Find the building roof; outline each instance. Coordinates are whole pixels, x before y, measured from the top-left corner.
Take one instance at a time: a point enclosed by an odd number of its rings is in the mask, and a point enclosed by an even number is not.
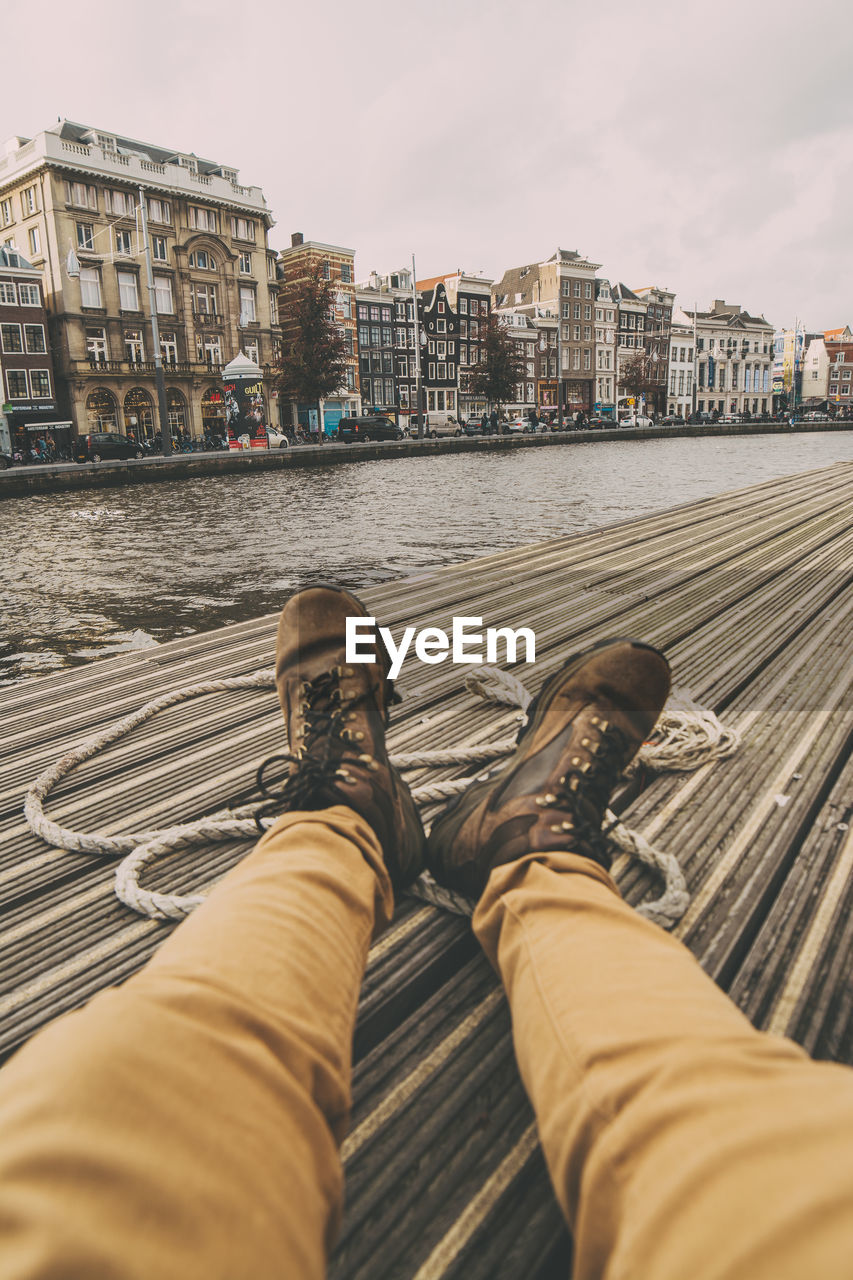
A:
[[[0,247],[0,268],[7,268],[36,271],[32,264],[21,255],[16,249],[8,247]]]

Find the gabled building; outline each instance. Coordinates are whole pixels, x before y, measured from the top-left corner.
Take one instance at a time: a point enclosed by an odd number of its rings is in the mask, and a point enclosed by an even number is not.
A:
[[[646,408],[660,414],[665,413],[667,400],[667,377],[670,349],[670,335],[675,294],[656,286],[634,289],[633,293],[647,304],[645,331],[645,348],[648,359],[649,369],[654,386],[646,398]]]
[[[378,410],[404,424],[416,409],[417,382],[416,337],[411,270],[404,268],[383,276],[373,271],[369,278],[356,286],[360,388],[363,411]],[[389,367],[391,383],[389,388]]]
[[[428,413],[452,415],[462,422],[469,416],[479,416],[486,408],[485,398],[473,392],[471,385],[471,372],[482,362],[484,341],[491,311],[491,280],[461,270],[419,281],[417,285],[427,346],[422,351]],[[451,387],[437,378],[438,364],[442,362],[437,354],[435,361],[436,382],[432,382],[430,372],[430,343],[440,353],[442,335],[430,331],[425,318],[439,286],[443,290],[446,312],[447,329],[444,348],[448,373],[453,359],[456,373],[455,409],[450,409],[447,394]],[[443,398],[446,408],[430,409],[430,404],[439,405]],[[452,320],[455,327],[451,338],[449,326]],[[431,389],[445,394],[430,396]]]
[[[130,139],[111,131],[63,120],[32,139],[13,137],[0,155],[0,243],[22,249],[42,273],[58,376],[63,379],[78,432],[101,428],[152,436],[156,423],[152,305],[157,317],[171,428],[199,437],[205,428],[222,426],[224,411],[220,369],[241,351],[264,368],[268,409],[275,340],[275,256],[267,244],[272,218],[260,187],[240,185],[237,169],[187,153]],[[152,303],[147,286],[140,229],[142,199],[149,226],[155,289]]]
[[[451,301],[449,290],[444,276],[417,281],[421,342],[420,355],[427,416],[438,422],[445,422],[451,417],[459,420],[461,413],[459,398],[459,364],[460,314]],[[466,338],[470,343],[468,319],[466,315]]]
[[[636,370],[641,366],[642,377],[651,380],[652,376],[646,349],[646,322],[648,303],[632,291],[621,281],[612,287],[611,295],[616,307],[617,326],[616,331],[616,366],[615,395],[618,413],[645,411],[642,389],[628,385],[627,369]]]
[[[617,304],[611,290],[610,282],[605,279],[596,279],[595,317],[595,350],[596,372],[594,412],[608,417],[615,416],[616,397],[617,341]]]

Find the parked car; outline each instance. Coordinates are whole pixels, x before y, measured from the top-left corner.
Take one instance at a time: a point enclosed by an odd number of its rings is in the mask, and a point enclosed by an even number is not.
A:
[[[528,431],[530,427],[530,422],[526,415],[517,415],[504,422],[499,422],[499,432],[507,431],[513,433],[523,433]]]
[[[661,425],[668,426],[674,426],[685,425],[685,420],[683,416],[677,414],[664,416],[661,421]]]
[[[737,424],[742,423],[743,419],[742,415],[738,413],[729,413],[721,416],[718,421],[724,424]]]
[[[98,462],[102,460],[135,458],[142,459],[145,455],[140,443],[118,432],[96,432],[77,437],[74,449],[74,457],[77,462]]]
[[[280,429],[268,425],[267,430],[267,436],[270,449],[274,448],[287,449],[290,444],[288,437]]]
[[[428,416],[425,434],[431,438],[461,436],[463,433],[463,426],[452,417],[442,421],[438,421]]]
[[[588,418],[587,427],[593,429],[606,429],[614,427],[618,425],[613,418],[598,415]]]
[[[403,438],[403,432],[397,425],[385,416],[341,417],[338,429],[338,439],[346,443],[391,440],[399,440]]]
[[[465,434],[469,436],[482,435],[483,433],[482,416],[472,415],[465,422],[463,428]]]
[[[638,413],[635,417],[629,416],[621,421],[620,425],[623,427],[650,427],[654,425],[652,418]]]
[[[0,470],[9,468],[14,465],[12,457],[6,453],[0,452]]]

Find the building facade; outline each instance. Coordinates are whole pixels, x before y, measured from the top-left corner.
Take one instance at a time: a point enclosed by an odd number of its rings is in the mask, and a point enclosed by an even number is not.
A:
[[[420,354],[427,418],[440,422],[459,417],[459,352],[460,316],[450,300],[447,284],[443,276],[417,282],[420,328]]]
[[[652,385],[646,395],[646,409],[660,415],[666,412],[667,400],[671,326],[675,294],[656,285],[633,290],[635,295],[647,303],[645,331],[645,348]]]
[[[668,415],[681,415],[686,421],[694,412],[695,349],[693,323],[684,313],[676,309],[671,320],[666,409]]]
[[[747,416],[770,412],[773,407],[772,377],[774,354],[774,327],[762,316],[752,316],[737,305],[717,299],[707,311],[684,311],[685,323],[692,328],[695,320],[696,344],[696,412],[723,414],[736,413]]]
[[[845,417],[853,416],[853,342],[849,329],[829,331],[826,342],[828,365],[828,400],[833,412],[838,413]]]
[[[594,412],[607,417],[615,416],[616,397],[617,339],[617,323],[616,302],[611,291],[610,281],[597,278],[595,307],[596,369]]]
[[[537,305],[550,308],[561,323],[562,366],[559,377],[564,412],[591,411],[595,398],[595,311],[596,274],[600,266],[576,252],[559,249],[550,258],[511,269],[492,288],[493,306],[500,308],[516,308],[531,309]]]
[[[275,256],[267,245],[272,219],[260,187],[240,185],[237,169],[64,120],[32,139],[12,138],[0,159],[0,241],[32,246],[31,262],[43,271],[57,371],[66,387],[70,412],[79,433],[99,429],[131,430],[139,437],[153,435],[157,425],[152,316],[156,312],[170,426],[195,437],[225,425],[220,369],[241,351],[265,369],[265,395],[268,409],[275,341]],[[140,201],[145,201],[154,275],[153,298],[147,289]]]
[[[286,343],[295,325],[288,308],[289,291],[305,282],[316,268],[323,279],[332,283],[335,319],[344,336],[348,352],[344,384],[322,404],[324,430],[328,435],[336,430],[342,416],[354,416],[361,412],[362,403],[359,389],[357,329],[354,274],[354,249],[313,241],[305,241],[302,233],[293,233],[290,246],[280,252],[277,267],[279,285],[278,314],[282,343]],[[280,421],[283,427],[299,426],[317,431],[318,406],[283,402],[279,404]]]
[[[646,347],[646,322],[648,303],[619,281],[610,291],[616,305],[617,326],[616,335],[616,396],[617,412],[623,416],[646,411],[644,382],[648,381],[651,389],[651,372]]]
[[[41,274],[15,249],[2,247],[0,251],[0,450],[25,457],[47,445],[53,457],[71,459],[71,421],[57,412],[57,388],[49,340],[48,319],[42,288]]]

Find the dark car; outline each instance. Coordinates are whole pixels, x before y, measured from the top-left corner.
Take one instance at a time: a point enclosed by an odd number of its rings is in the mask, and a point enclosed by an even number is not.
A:
[[[668,426],[672,426],[685,425],[685,420],[683,416],[679,415],[667,415],[661,419],[661,425]]]
[[[338,439],[347,443],[365,441],[399,440],[403,438],[403,432],[395,423],[385,416],[342,417],[339,424],[338,431]]]
[[[479,435],[483,434],[484,430],[481,416],[472,415],[464,422],[463,427],[465,434],[469,436]]]
[[[97,462],[107,459],[143,458],[145,454],[139,443],[120,433],[114,432],[98,432],[78,437],[75,443],[74,454],[75,460],[79,462]]]
[[[0,452],[0,470],[10,468],[13,464],[13,458],[6,453]]]

